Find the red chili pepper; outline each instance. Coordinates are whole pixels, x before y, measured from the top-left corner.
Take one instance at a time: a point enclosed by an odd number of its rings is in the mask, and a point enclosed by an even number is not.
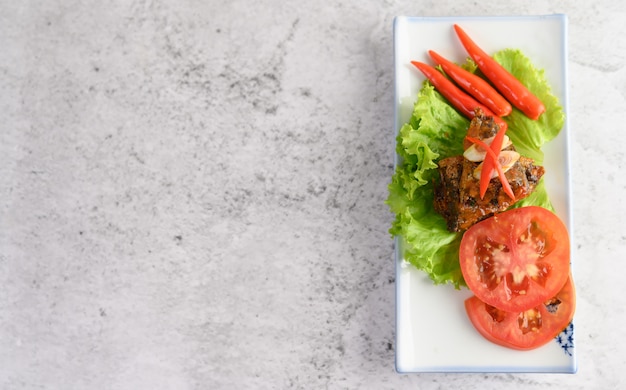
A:
[[[496,169],[501,183],[506,194],[513,200],[515,200],[515,196],[512,189],[498,160],[499,151],[501,147],[504,134],[504,131],[500,130],[492,142],[490,146],[479,139],[467,136],[466,139],[471,142],[476,144],[487,151],[487,156],[483,162],[483,166],[480,179],[480,195],[482,200],[489,183],[493,169]],[[502,135],[498,146],[496,143],[500,134]],[[497,152],[493,149],[496,145],[498,147]]]
[[[484,115],[489,116],[493,116],[497,124],[502,128],[506,129],[508,125],[504,120],[494,114],[485,106],[460,89],[440,72],[436,69],[424,63],[415,61],[410,62],[421,71],[441,94],[458,110],[467,118],[472,119],[475,115],[475,108],[480,107],[483,111]]]
[[[511,104],[497,91],[488,83],[480,77],[468,71],[448,60],[432,50],[428,53],[434,61],[443,68],[446,74],[460,86],[464,90],[499,116],[505,116],[510,114],[512,110]]]
[[[525,87],[522,83],[472,41],[470,37],[455,23],[454,28],[463,46],[482,72],[509,101],[531,119],[536,120],[545,111],[545,107],[542,102]]]
[[[485,159],[483,163],[483,168],[481,176],[480,185],[480,195],[482,200],[484,195],[489,184],[494,167],[499,165],[498,160],[499,153],[502,146],[504,135],[504,131],[499,130],[493,140],[490,147],[487,152],[492,151],[495,153],[495,157]]]

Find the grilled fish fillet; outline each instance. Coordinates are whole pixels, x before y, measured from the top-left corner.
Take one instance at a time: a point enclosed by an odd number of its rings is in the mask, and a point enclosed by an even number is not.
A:
[[[456,232],[462,232],[478,222],[505,210],[518,201],[530,195],[545,172],[544,167],[535,165],[533,160],[522,156],[505,175],[515,195],[515,200],[510,199],[504,191],[498,177],[491,179],[487,192],[481,200],[479,193],[479,181],[473,175],[474,170],[479,164],[468,160],[461,156],[455,156],[440,160],[438,164],[440,180],[435,184],[434,199],[434,209],[446,219],[448,230]],[[472,121],[468,130],[469,135],[482,139],[492,137],[498,130],[492,118],[476,115]]]

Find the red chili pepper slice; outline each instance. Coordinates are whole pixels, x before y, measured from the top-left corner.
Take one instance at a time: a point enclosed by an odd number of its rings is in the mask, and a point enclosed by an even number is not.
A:
[[[479,139],[467,136],[466,139],[471,142],[476,144],[486,150],[488,158],[483,161],[483,167],[480,180],[480,195],[482,200],[489,183],[493,169],[496,169],[501,183],[506,194],[513,200],[515,200],[515,196],[512,189],[498,160],[499,152],[502,144],[502,140],[504,135],[504,131],[500,130],[492,142],[490,146]],[[502,135],[498,146],[496,143],[500,134]],[[497,153],[494,149],[494,146],[497,146]]]
[[[455,24],[454,28],[463,46],[482,72],[509,101],[531,119],[536,120],[545,111],[545,107],[541,101],[534,95],[516,78],[472,41],[462,28]]]
[[[474,117],[476,108],[480,107],[486,116],[493,116],[495,121],[502,128],[507,128],[507,123],[501,118],[496,115],[485,106],[474,99],[455,85],[440,72],[433,67],[424,63],[415,61],[410,62],[421,71],[441,94],[458,110],[465,116],[470,119]]]
[[[502,146],[505,130],[500,129],[497,133],[492,142],[489,150],[493,151],[496,155],[491,159],[486,159],[483,163],[483,170],[481,175],[480,186],[480,194],[481,200],[486,192],[493,170],[497,166],[499,166],[498,159]]]
[[[499,116],[505,116],[510,114],[512,110],[511,104],[497,91],[488,83],[480,77],[466,70],[443,57],[431,49],[429,53],[434,62],[441,66],[447,75],[460,87]]]

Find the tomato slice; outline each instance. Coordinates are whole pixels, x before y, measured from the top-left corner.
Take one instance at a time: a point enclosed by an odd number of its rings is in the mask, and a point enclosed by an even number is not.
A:
[[[571,321],[574,314],[576,301],[573,283],[570,277],[562,289],[552,298],[534,308],[518,312],[507,312],[496,308],[483,302],[474,296],[465,300],[465,307],[470,320],[479,333],[492,342],[505,347],[521,350],[527,350],[540,347],[556,337]]]
[[[568,231],[564,224],[552,211],[536,206],[529,206],[510,210],[486,219],[476,224],[466,231],[460,245],[460,265],[465,281],[472,292],[482,301],[501,310],[519,312],[532,308],[552,297],[563,287],[569,275],[570,247]]]

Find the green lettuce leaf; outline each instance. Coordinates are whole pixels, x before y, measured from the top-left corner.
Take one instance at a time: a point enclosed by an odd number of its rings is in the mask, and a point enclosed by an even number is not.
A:
[[[546,112],[535,121],[527,117],[520,111],[514,108],[513,112],[504,119],[508,124],[510,129],[507,133],[519,153],[535,160],[537,164],[543,164],[543,153],[541,149],[542,145],[554,139],[560,132],[564,124],[565,116],[562,106],[557,97],[552,94],[550,86],[544,75],[544,71],[536,68],[527,57],[526,58],[520,50],[506,49],[495,54],[494,59],[515,76],[534,94],[542,101],[546,108]]]
[[[458,260],[458,254],[461,234],[449,232],[445,221],[433,208],[434,193],[433,188],[433,181],[438,174],[436,161],[442,158],[463,154],[463,141],[469,121],[448,104],[447,100],[426,82],[420,92],[410,121],[401,127],[397,141],[397,150],[403,161],[398,165],[390,183],[387,203],[396,217],[390,231],[392,235],[401,237],[401,246],[405,260],[427,273],[436,284],[451,282],[458,288],[464,284]]]
[[[470,122],[454,109],[429,83],[425,82],[418,95],[411,118],[398,132],[396,150],[400,158],[389,187],[388,205],[395,218],[389,231],[394,236],[399,237],[400,248],[405,260],[426,273],[435,284],[452,283],[457,289],[465,285],[460,269],[458,255],[462,234],[449,232],[445,220],[433,208],[433,182],[438,175],[437,163],[440,159],[462,154],[464,137]],[[532,121],[516,110],[506,119],[510,126],[507,133],[520,153],[534,159],[540,164],[543,160],[542,145],[557,136],[564,123],[564,114],[557,98],[553,96],[541,70],[537,70],[521,52],[507,49],[497,53],[494,58],[523,82],[534,93],[540,98],[546,107],[546,111],[538,121]],[[542,179],[533,194],[513,207],[536,205],[553,209]],[[463,66],[474,71],[475,66],[469,61]]]

